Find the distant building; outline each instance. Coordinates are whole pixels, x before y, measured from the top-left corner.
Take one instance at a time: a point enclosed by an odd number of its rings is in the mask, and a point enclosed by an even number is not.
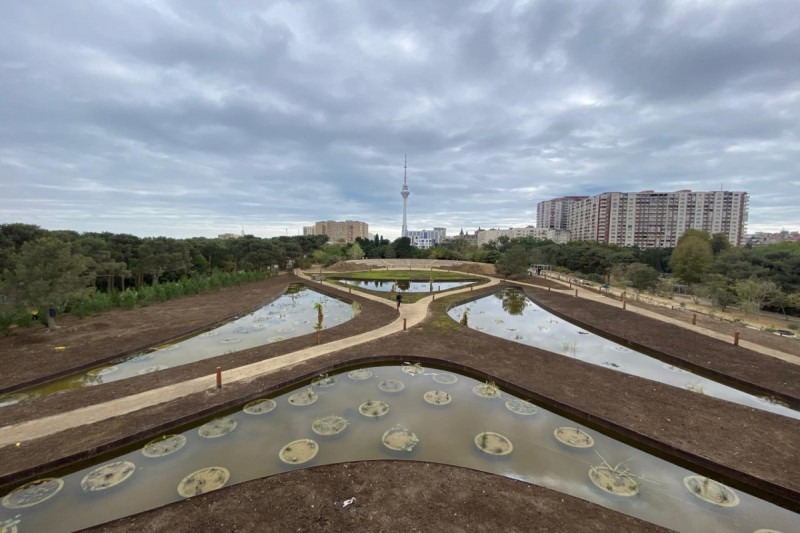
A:
[[[712,234],[723,233],[734,246],[743,245],[749,197],[747,193],[726,191],[694,192],[687,190],[672,192],[656,192],[648,190],[636,193],[608,192],[589,197],[567,197],[541,202],[537,205],[537,225],[569,230],[573,239],[644,248],[663,248],[676,246],[678,238],[688,229],[698,229]]]
[[[413,246],[425,249],[434,247],[446,240],[446,228],[434,228],[433,230],[407,231],[405,236],[409,238]]]
[[[771,233],[759,232],[747,235],[745,239],[745,244],[753,246],[773,244],[784,242],[800,242],[800,231],[785,231]]]
[[[566,243],[570,241],[570,232],[567,230],[551,228],[539,228],[531,226],[520,228],[494,229],[478,229],[476,232],[476,244],[479,246],[492,242],[496,242],[502,237],[506,237],[510,239],[529,237],[536,239],[547,239],[562,244]]]
[[[231,233],[225,233],[223,234],[219,234],[217,238],[220,239],[225,239],[225,240],[238,238],[242,235]]]
[[[303,235],[327,235],[331,243],[353,243],[356,238],[360,238],[367,239],[369,235],[367,223],[359,221],[337,221],[330,220],[317,222],[312,226],[303,226]]]

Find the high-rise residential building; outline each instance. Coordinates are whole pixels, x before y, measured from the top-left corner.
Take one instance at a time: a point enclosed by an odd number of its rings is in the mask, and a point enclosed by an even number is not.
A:
[[[511,239],[530,237],[537,239],[547,239],[557,243],[564,244],[571,240],[570,232],[568,230],[553,228],[539,228],[531,226],[521,228],[493,229],[478,229],[476,232],[476,244],[479,246],[493,242],[497,242],[500,237],[507,237]]]
[[[446,239],[446,228],[437,227],[432,230],[407,231],[405,236],[409,238],[411,242],[411,245],[421,248],[431,248],[445,241]]]
[[[559,227],[570,231],[572,240],[584,240],[644,248],[674,247],[679,237],[688,229],[697,229],[713,234],[722,232],[734,246],[743,245],[749,197],[747,193],[724,191],[694,192],[687,190],[672,192],[657,192],[648,190],[634,193],[608,192],[589,197],[573,197],[568,203],[566,221]],[[543,213],[542,223],[549,224],[553,219],[548,216],[550,207],[541,204],[559,202],[561,198],[537,204],[537,215]],[[537,217],[537,225],[541,226]]]
[[[368,239],[368,224],[364,222],[348,220],[344,221],[337,221],[330,220],[324,221],[316,222],[314,226],[303,226],[303,235],[327,235],[331,243],[352,243],[358,238]]]
[[[567,220],[570,207],[576,202],[587,198],[587,196],[567,196],[540,202],[537,205],[537,228],[548,228],[565,229],[567,225]]]

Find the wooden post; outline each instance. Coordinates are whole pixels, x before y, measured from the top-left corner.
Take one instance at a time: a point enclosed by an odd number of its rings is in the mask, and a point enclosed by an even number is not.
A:
[[[349,294],[352,294],[352,288],[350,287],[348,288]]]
[[[697,318],[697,314],[695,313],[693,313],[692,321],[692,325],[696,325]]]
[[[551,288],[549,285],[547,288],[548,292],[552,291],[551,290]]]
[[[435,298],[436,294],[434,293],[432,293],[432,301],[435,301]]]
[[[407,329],[407,318],[403,318],[403,331],[406,331]]]
[[[319,329],[316,333],[316,344],[319,345],[320,343],[320,333]]]
[[[579,296],[578,295],[578,290],[576,287],[575,292],[575,297]]]
[[[622,305],[622,309],[625,310],[626,310],[626,305],[628,303],[624,300],[623,299]]]
[[[222,382],[221,367],[216,367],[216,385],[218,390],[222,388]]]
[[[734,334],[734,346],[738,346],[739,345],[740,335],[740,331],[738,330],[736,330]]]

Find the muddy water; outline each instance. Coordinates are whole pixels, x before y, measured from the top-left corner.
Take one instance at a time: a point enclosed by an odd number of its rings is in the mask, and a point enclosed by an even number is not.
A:
[[[728,509],[699,500],[683,486],[683,478],[692,473],[591,430],[583,429],[595,440],[592,449],[576,449],[556,441],[553,431],[560,426],[575,427],[575,423],[540,408],[532,415],[518,415],[507,409],[505,401],[516,398],[502,391],[497,398],[481,398],[472,391],[480,382],[453,372],[425,369],[418,375],[407,374],[401,366],[369,367],[373,375],[355,382],[346,372],[334,376],[330,387],[304,386],[275,396],[276,407],[266,414],[252,415],[238,410],[226,416],[237,422],[235,430],[218,438],[201,438],[196,427],[186,430],[187,445],[175,453],[161,458],[147,458],[137,449],[63,476],[64,489],[48,500],[23,510],[0,507],[0,520],[19,520],[19,531],[70,531],[180,500],[176,487],[186,475],[205,467],[218,466],[230,470],[228,485],[307,466],[358,460],[383,459],[412,459],[457,465],[495,473],[545,486],[680,531],[751,531],[767,527],[781,531],[797,531],[798,515],[736,490],[741,503]],[[635,497],[625,497],[607,493],[589,481],[588,468],[602,464],[603,459],[612,465],[623,463],[636,477],[641,489]],[[105,490],[86,493],[81,488],[81,479],[100,465],[124,459],[137,465],[132,476],[118,485]],[[278,460],[279,451],[288,443],[301,439],[315,439],[320,451],[307,465],[288,465]],[[485,431],[498,432],[510,440],[514,451],[499,458],[479,450],[474,437]],[[413,432],[419,440],[410,452],[388,450],[382,443],[383,433],[398,424]],[[346,418],[349,424],[339,435],[323,437],[311,430],[315,419],[333,414]],[[365,417],[358,408],[367,401],[388,403],[389,413],[376,418]],[[444,390],[452,400],[448,405],[430,405],[422,397],[429,390]],[[306,395],[309,388],[318,399],[307,406],[292,405],[288,399],[297,392]],[[383,392],[378,384],[389,379],[403,382],[404,388],[398,392]],[[457,382],[444,385],[433,380],[456,376]]]
[[[314,332],[317,325],[318,314],[314,304],[321,303],[323,307],[323,329],[332,327],[353,318],[352,305],[299,285],[290,287],[287,293],[256,311],[218,327],[182,341],[126,357],[58,380],[0,397],[0,407],[70,389],[81,388],[116,381],[221,355],[231,353]]]
[[[400,280],[396,282],[392,281],[339,279],[342,284],[374,291],[383,292],[390,292],[393,287],[396,292],[426,293],[431,292],[438,292],[471,285],[477,283],[472,281],[438,281],[428,282]]]
[[[506,289],[496,294],[454,307],[449,312],[449,316],[459,322],[467,309],[469,327],[492,335],[539,348],[625,373],[634,375],[754,408],[794,418],[800,418],[799,412],[768,399],[755,396],[700,376],[625,347],[582,329],[546,311],[531,301],[519,289]]]

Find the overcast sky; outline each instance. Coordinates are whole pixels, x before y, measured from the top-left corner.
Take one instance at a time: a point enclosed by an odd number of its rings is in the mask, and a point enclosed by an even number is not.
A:
[[[800,229],[800,8],[797,0],[573,1],[318,1],[0,0],[0,223],[25,222],[48,228],[186,237],[243,231],[259,236],[294,235],[317,220],[362,219],[373,231],[394,239],[401,233],[403,158],[408,153],[409,230],[445,226],[449,230],[534,225],[537,202],[564,195],[589,195],[607,191],[733,190],[750,192],[749,232]]]

